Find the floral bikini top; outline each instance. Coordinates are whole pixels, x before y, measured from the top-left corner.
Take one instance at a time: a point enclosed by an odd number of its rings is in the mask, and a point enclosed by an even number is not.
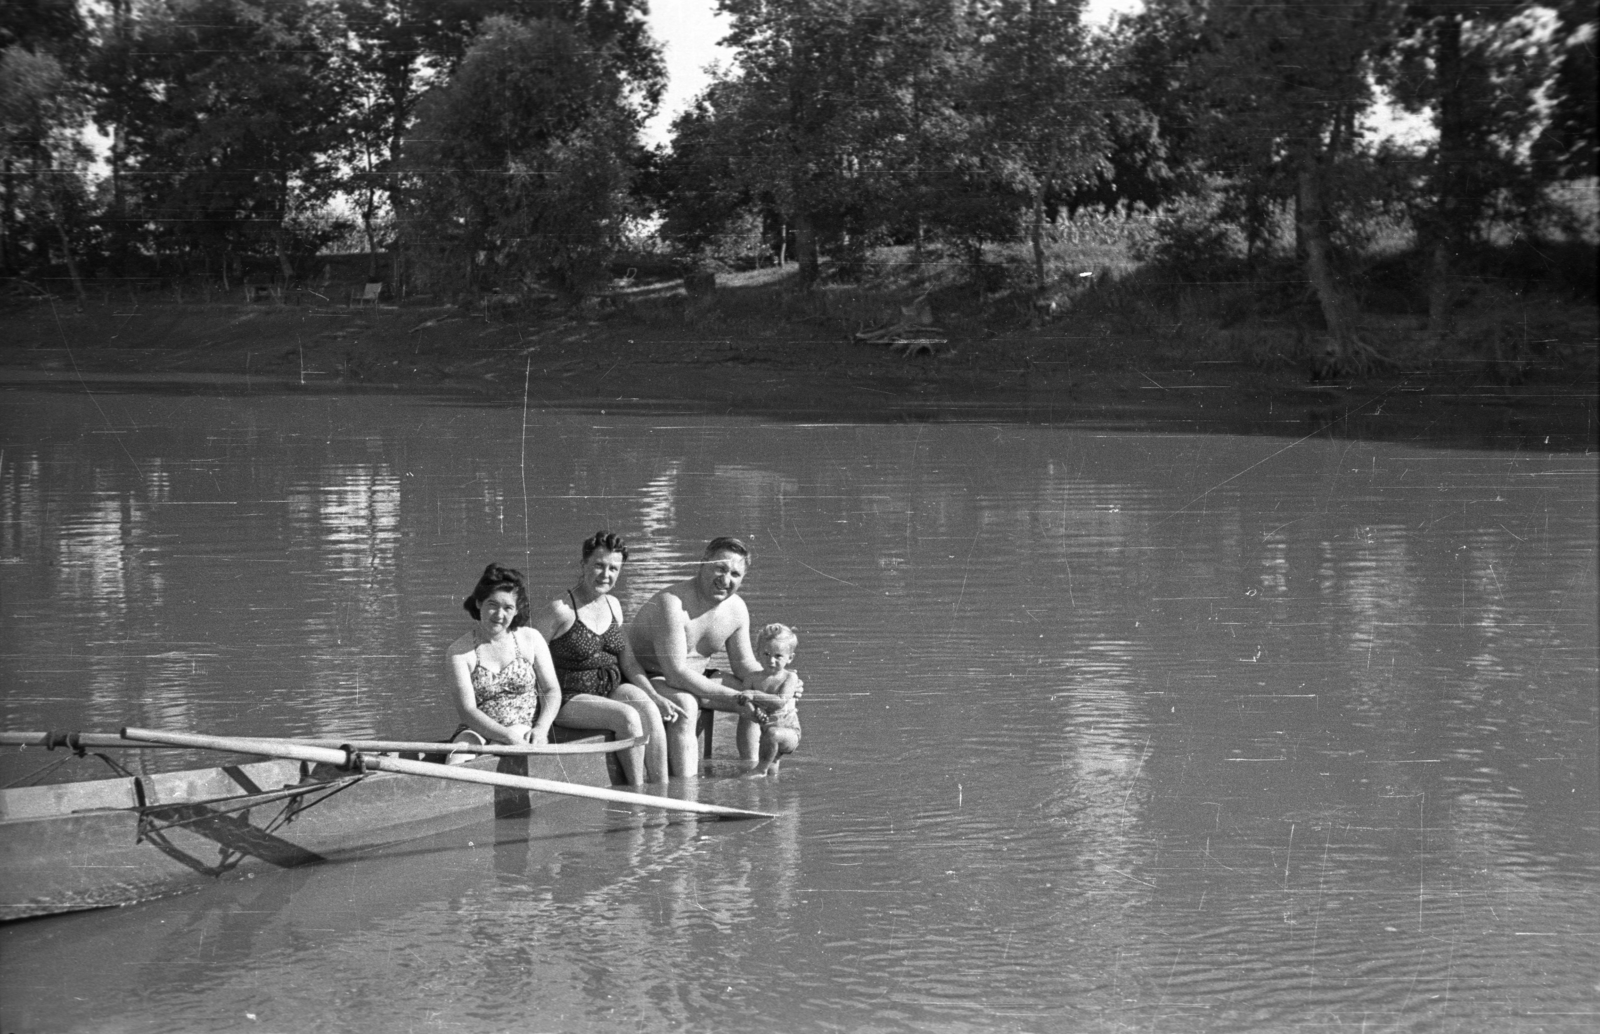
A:
[[[470,673],[476,705],[483,714],[502,725],[533,724],[538,713],[539,701],[537,674],[531,661],[523,655],[513,633],[513,643],[517,653],[511,661],[497,671],[491,672],[483,666],[477,655],[477,645],[474,650],[475,665]]]

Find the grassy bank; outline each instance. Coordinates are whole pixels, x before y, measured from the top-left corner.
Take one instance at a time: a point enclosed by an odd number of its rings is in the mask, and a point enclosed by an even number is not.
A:
[[[352,284],[245,299],[245,293],[93,287],[82,310],[62,298],[13,299],[0,315],[0,362],[11,378],[90,384],[108,379],[237,386],[237,391],[381,388],[471,393],[557,404],[657,406],[777,416],[885,419],[964,415],[1014,419],[1086,420],[1297,433],[1417,434],[1491,441],[1547,436],[1578,445],[1594,440],[1597,316],[1595,304],[1561,288],[1503,278],[1468,282],[1450,342],[1432,341],[1396,270],[1369,276],[1362,325],[1385,362],[1359,379],[1313,382],[1309,373],[1317,322],[1314,302],[1300,283],[1271,268],[1233,283],[1192,283],[1136,265],[1122,243],[1083,238],[1070,253],[1057,252],[1053,287],[1042,294],[1025,285],[1025,255],[990,252],[994,272],[976,271],[948,255],[881,250],[854,281],[798,291],[793,268],[723,269],[712,284],[634,275],[605,296],[575,307],[547,299],[492,298],[465,309],[416,298],[364,306],[350,302]]]

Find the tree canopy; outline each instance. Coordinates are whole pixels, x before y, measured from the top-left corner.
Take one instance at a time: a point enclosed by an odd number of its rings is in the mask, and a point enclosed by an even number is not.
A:
[[[541,281],[577,295],[602,277],[629,215],[630,150],[637,133],[637,112],[626,104],[618,51],[594,46],[573,25],[553,20],[522,22],[498,16],[486,20],[453,77],[424,98],[401,168],[407,187],[403,208],[404,226],[428,261],[423,268],[434,286],[449,289],[531,286]]]
[[[304,278],[315,250],[356,222],[368,252],[404,251],[411,285],[457,293],[549,287],[574,296],[595,289],[629,225],[659,225],[659,244],[691,263],[738,238],[798,262],[802,284],[859,274],[875,246],[906,244],[916,265],[931,241],[963,251],[981,278],[986,249],[1001,241],[1027,244],[1034,286],[1053,282],[1045,241],[1051,223],[1084,208],[1181,210],[1185,196],[1207,197],[1204,220],[1163,222],[1172,254],[1242,247],[1247,262],[1278,248],[1284,224],[1336,352],[1362,354],[1349,257],[1356,227],[1380,210],[1406,222],[1423,262],[1435,333],[1447,336],[1457,282],[1494,227],[1516,222],[1529,234],[1548,221],[1547,187],[1596,174],[1595,6],[1573,0],[1381,0],[1340,6],[1253,0],[1157,0],[1101,29],[1084,25],[1082,0],[719,0],[735,59],[675,121],[670,147],[647,153],[638,133],[661,99],[666,74],[640,0],[105,0],[14,0],[0,24],[0,266],[7,275],[185,275],[231,282],[249,267]],[[1379,139],[1371,125],[1380,100],[1425,120],[1432,134],[1414,146]],[[107,141],[101,169],[83,144],[91,121]]]

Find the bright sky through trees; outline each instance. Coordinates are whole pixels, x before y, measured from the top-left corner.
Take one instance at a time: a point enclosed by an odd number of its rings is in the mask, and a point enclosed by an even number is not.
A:
[[[668,140],[672,121],[709,82],[704,70],[712,62],[731,63],[732,52],[716,45],[727,33],[727,21],[716,10],[715,0],[650,0],[650,25],[655,38],[663,45],[669,80],[659,115],[648,124],[645,135],[649,144],[663,144]],[[1093,23],[1103,22],[1116,12],[1137,10],[1143,7],[1142,0],[1087,0],[1085,19]]]

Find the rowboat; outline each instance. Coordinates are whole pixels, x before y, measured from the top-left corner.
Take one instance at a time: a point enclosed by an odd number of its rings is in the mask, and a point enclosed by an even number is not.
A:
[[[248,878],[260,872],[331,862],[487,820],[524,816],[566,797],[579,796],[726,817],[757,817],[763,814],[612,790],[621,773],[610,755],[633,741],[607,742],[595,734],[547,748],[512,747],[450,767],[367,747],[332,749],[314,742],[218,737],[126,730],[119,734],[83,734],[65,743],[82,753],[95,746],[146,749],[177,746],[262,756],[264,760],[153,774],[134,774],[103,753],[118,775],[85,781],[0,789],[0,921],[120,905],[198,889],[219,880]],[[64,739],[41,733],[0,733],[0,743],[47,743]]]

